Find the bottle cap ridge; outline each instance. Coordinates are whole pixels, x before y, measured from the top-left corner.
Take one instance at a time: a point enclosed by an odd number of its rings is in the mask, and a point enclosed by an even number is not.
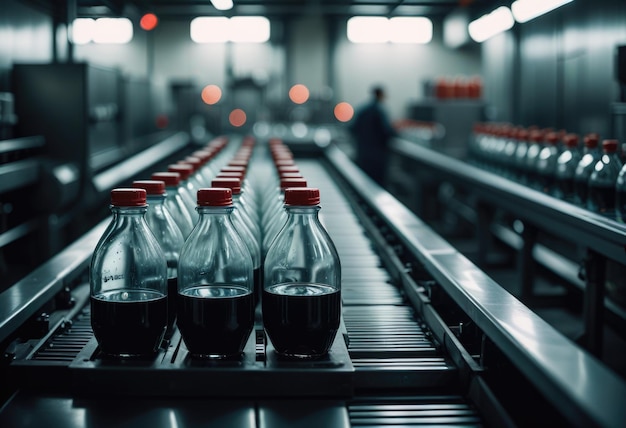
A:
[[[184,180],[188,179],[189,177],[193,172],[194,168],[192,165],[188,164],[172,164],[168,166],[168,171],[173,172],[177,172],[181,175],[181,179]]]
[[[318,188],[306,187],[294,187],[292,188],[286,188],[285,191],[284,201],[285,205],[294,206],[312,206],[320,204],[320,193]]]
[[[597,147],[599,140],[599,136],[594,133],[590,133],[592,134],[587,134],[584,139],[584,143],[586,147],[590,148],[594,148]]]
[[[197,201],[199,206],[214,206],[219,207],[224,206],[228,206],[232,205],[232,191],[230,188],[220,187],[212,187],[210,188],[202,188],[197,191]]]
[[[110,194],[111,198],[111,204],[115,206],[138,207],[142,206],[146,206],[146,197],[147,193],[145,189],[141,188],[116,188],[111,190]]]
[[[612,153],[617,151],[618,144],[618,140],[614,139],[605,139],[607,140],[603,140],[602,146],[603,146],[603,151]]]
[[[148,195],[162,195],[166,193],[165,185],[165,181],[153,180],[137,180],[133,182],[133,188],[140,188],[145,189]]]
[[[216,188],[230,188],[233,194],[239,194],[241,191],[241,180],[236,177],[218,177],[213,179],[211,185]]]
[[[151,179],[156,180],[163,181],[165,184],[165,186],[178,186],[180,182],[181,178],[181,174],[177,172],[158,172],[152,174]]]
[[[281,189],[284,190],[288,188],[303,187],[307,187],[307,182],[304,178],[298,177],[281,177],[280,184]]]

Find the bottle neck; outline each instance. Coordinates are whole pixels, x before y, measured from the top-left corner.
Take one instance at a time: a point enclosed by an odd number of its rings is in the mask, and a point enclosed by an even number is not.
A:
[[[312,216],[316,217],[320,209],[319,204],[314,206],[285,206],[286,211],[289,216]]]
[[[164,202],[167,195],[163,194],[161,195],[148,195],[147,198],[148,206],[153,205],[163,205]]]
[[[146,204],[145,206],[135,207],[111,206],[111,210],[114,215],[126,216],[130,216],[143,217],[147,211],[148,206]]]
[[[222,207],[206,206],[198,206],[197,209],[198,214],[202,217],[217,216],[227,216],[233,212],[234,206],[232,205]]]

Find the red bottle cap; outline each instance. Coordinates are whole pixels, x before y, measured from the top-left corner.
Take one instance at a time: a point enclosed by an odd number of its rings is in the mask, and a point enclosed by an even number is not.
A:
[[[147,193],[145,189],[135,188],[117,188],[110,191],[111,200],[111,204],[115,206],[135,207],[146,206],[146,195]]]
[[[517,139],[519,140],[528,141],[529,137],[529,133],[528,130],[524,129],[520,129],[517,133]]]
[[[239,180],[243,180],[243,176],[244,177],[242,172],[230,171],[222,171],[215,177],[218,178],[238,178]]]
[[[603,145],[603,151],[607,153],[613,153],[617,151],[618,145],[618,140],[614,139],[605,139],[607,140],[603,140],[602,147]]]
[[[246,168],[247,168],[248,164],[248,161],[239,159],[231,159],[228,164],[228,166],[240,166]]]
[[[168,166],[168,171],[173,172],[177,172],[181,175],[181,180],[185,180],[189,178],[189,176],[193,173],[194,169],[192,165],[188,164],[172,164]]]
[[[201,159],[197,157],[189,156],[184,159],[179,161],[178,160],[178,164],[182,164],[183,165],[188,164],[192,166],[194,172],[198,170],[202,165],[203,164]]]
[[[546,142],[552,145],[556,145],[558,143],[559,139],[559,133],[554,132],[550,132],[546,134],[545,139]]]
[[[230,188],[222,188],[212,187],[210,188],[202,188],[197,191],[197,202],[199,206],[214,206],[218,207],[223,206],[228,206],[232,205],[232,192]]]
[[[593,133],[589,133],[591,134],[587,134],[584,138],[584,141],[585,147],[589,148],[593,148],[597,147],[599,142],[599,138],[598,134]]]
[[[304,178],[294,177],[281,177],[280,184],[281,190],[284,190],[288,188],[299,187],[307,187],[307,182]]]
[[[197,150],[192,153],[192,156],[198,158],[204,163],[208,162],[212,157],[213,156],[211,152],[207,150]]]
[[[279,177],[280,179],[287,178],[303,178],[302,174],[299,172],[293,172],[290,171],[286,172],[281,172],[279,173]]]
[[[140,188],[145,189],[148,195],[163,195],[166,191],[165,186],[165,182],[156,180],[137,180],[132,183],[134,188]]]
[[[570,148],[574,148],[578,146],[579,142],[579,138],[577,134],[572,133],[568,133],[570,134],[566,134],[563,138],[563,141],[564,145]]]
[[[238,166],[228,165],[230,166],[226,166],[222,167],[221,172],[239,172],[245,175],[246,169],[244,166]]]
[[[218,177],[213,179],[211,183],[212,187],[223,188],[230,188],[233,194],[239,194],[241,191],[241,179],[234,177]]]
[[[285,190],[284,201],[285,205],[292,206],[314,206],[320,204],[320,194],[319,189],[315,188],[305,187],[296,187],[292,188],[286,188]]]
[[[295,165],[282,165],[277,168],[279,173],[284,172],[299,172],[299,168]]]
[[[156,180],[163,181],[167,187],[178,186],[180,182],[181,178],[180,173],[176,172],[158,172],[152,174],[151,179]]]

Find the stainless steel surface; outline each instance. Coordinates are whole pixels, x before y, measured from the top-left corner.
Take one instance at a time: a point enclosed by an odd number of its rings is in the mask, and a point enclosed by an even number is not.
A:
[[[626,226],[569,203],[565,202],[473,166],[464,161],[455,159],[402,139],[395,139],[392,144],[393,150],[408,158],[435,169],[452,181],[471,187],[473,192],[485,200],[516,214],[520,218],[528,221],[563,238],[579,242],[603,255],[620,263],[626,263],[626,252],[622,251],[626,244]]]
[[[128,180],[137,174],[137,169],[139,165],[145,166],[154,164],[162,159],[179,151],[186,147],[189,143],[190,138],[188,134],[184,132],[179,132],[171,136],[145,150],[118,163],[114,166],[98,174],[94,175],[93,182],[95,187],[98,192],[102,192],[111,189],[120,183]]]
[[[604,426],[620,426],[626,419],[626,383],[604,366],[592,355],[575,347],[572,343],[501,287],[460,253],[449,246],[426,226],[406,225],[406,209],[402,204],[387,197],[385,192],[366,179],[337,147],[332,147],[327,152],[328,159],[339,170],[345,171],[351,183],[376,211],[383,213],[387,223],[419,258],[438,283],[503,351],[529,380],[542,390],[548,391],[556,406],[570,417],[570,422]],[[517,192],[529,193],[529,199],[538,203],[534,210],[548,212],[556,218],[567,219],[579,228],[578,234],[593,234],[591,227],[582,221],[583,212],[561,212],[555,209],[543,195],[508,182],[485,182],[486,176],[484,172],[410,143],[396,139],[393,146],[407,155],[419,156],[420,161],[454,172],[478,189],[489,184],[489,198],[511,198]],[[599,221],[597,225],[607,238],[616,232],[615,228]],[[610,239],[616,247],[620,241],[626,244],[626,235],[618,233]],[[432,237],[438,244],[430,245]],[[606,244],[601,246],[606,252]]]
[[[24,278],[0,294],[0,342],[4,341],[21,325],[66,285],[68,285],[86,270],[91,258],[92,252],[111,219],[107,218],[97,225],[86,234],[47,262],[36,269]]]

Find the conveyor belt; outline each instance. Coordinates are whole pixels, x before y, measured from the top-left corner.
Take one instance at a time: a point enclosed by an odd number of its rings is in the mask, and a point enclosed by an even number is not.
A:
[[[228,398],[218,398],[219,384],[206,385],[205,406],[216,411],[200,417],[202,392],[191,392],[201,397],[164,399],[156,397],[155,406],[150,406],[142,396],[131,392],[129,401],[114,399],[115,413],[106,412],[111,407],[82,394],[76,394],[68,379],[101,368],[84,362],[85,350],[94,345],[87,307],[70,322],[63,325],[23,361],[14,361],[17,376],[24,376],[27,387],[20,391],[0,413],[0,426],[24,427],[37,425],[22,416],[26,409],[35,419],[44,418],[52,422],[48,426],[80,426],[75,420],[82,419],[123,426],[128,417],[141,426],[213,426],[288,427],[299,426],[324,427],[429,425],[450,426],[482,426],[481,418],[476,409],[459,393],[457,369],[436,344],[385,268],[365,230],[339,188],[319,162],[304,159],[298,164],[311,185],[320,188],[322,199],[321,219],[336,243],[342,264],[343,321],[346,335],[337,340],[345,340],[353,372],[349,393],[338,387],[337,398],[319,396],[306,399],[307,393],[295,381],[288,386],[289,397],[273,396],[271,391],[281,389],[271,383],[284,381],[280,374],[281,366],[265,377],[270,392],[265,399],[254,393],[254,382],[251,386],[254,399],[244,399],[250,393],[227,390]],[[67,376],[68,383],[57,386],[61,396],[51,397],[38,393],[37,380],[44,378],[50,365],[55,366],[55,380]],[[83,388],[97,388],[105,380],[97,376],[77,383]],[[257,360],[264,347],[252,334],[251,343]],[[250,361],[251,367],[259,367],[267,361]],[[196,379],[202,379],[202,372],[195,372]],[[117,376],[114,369],[105,376]],[[133,383],[133,374],[128,372],[129,382]],[[336,374],[328,372],[328,380]],[[324,383],[323,373],[318,382]],[[235,373],[233,383],[238,383]],[[164,357],[167,361],[170,350]]]

